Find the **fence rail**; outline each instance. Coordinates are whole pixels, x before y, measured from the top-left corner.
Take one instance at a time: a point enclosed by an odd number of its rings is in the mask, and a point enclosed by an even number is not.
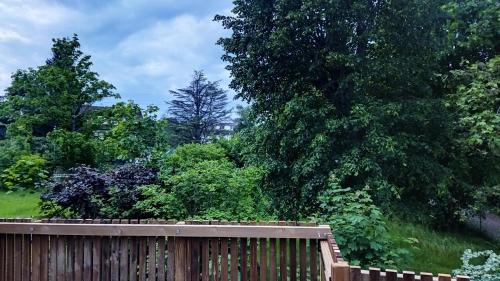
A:
[[[452,279],[448,274],[437,277],[423,273],[419,275],[409,272],[398,273],[390,270],[382,271],[378,269],[362,270],[344,261],[329,227],[307,223],[285,222],[264,223],[209,221],[188,221],[184,222],[153,220],[50,220],[34,221],[22,219],[0,219],[0,281],[115,281],[182,281],[217,281],[287,281],[319,281],[395,281],[432,280],[447,281]],[[466,281],[468,277],[457,277],[455,281]]]

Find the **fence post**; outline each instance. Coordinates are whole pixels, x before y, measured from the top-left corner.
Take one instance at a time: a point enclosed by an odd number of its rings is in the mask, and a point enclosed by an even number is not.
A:
[[[347,262],[340,262],[336,263],[333,263],[332,268],[332,281],[350,281],[350,270],[349,266]]]

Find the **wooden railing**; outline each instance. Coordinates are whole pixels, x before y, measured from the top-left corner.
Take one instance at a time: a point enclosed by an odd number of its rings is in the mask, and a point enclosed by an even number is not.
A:
[[[58,220],[38,222],[16,221],[0,222],[0,281],[25,280],[83,281],[110,280],[243,280],[319,280],[319,259],[318,242],[326,239],[331,230],[328,226],[304,225],[293,223],[259,224],[253,223],[152,221],[122,220]]]
[[[331,281],[470,281],[470,277],[457,275],[454,279],[448,274],[439,274],[435,276],[431,273],[422,272],[418,275],[411,271],[404,271],[400,273],[396,270],[389,269],[381,270],[378,268],[370,268],[367,270],[363,270],[358,266],[349,265],[343,258],[332,234],[327,235],[327,240],[320,241],[321,255],[321,263],[322,271],[321,280],[324,281],[328,280]]]
[[[233,281],[296,280],[352,281],[433,280],[432,275],[420,273],[420,276],[407,272],[400,274],[391,270],[381,271],[377,269],[363,270],[344,261],[329,227],[307,223],[284,222],[264,223],[209,221],[188,221],[184,222],[153,220],[46,220],[40,221],[0,219],[0,281],[98,281],[138,281],[183,280],[194,281],[202,280]],[[441,281],[452,280],[449,275],[441,275],[437,278]],[[468,277],[457,277],[455,281],[466,281]]]

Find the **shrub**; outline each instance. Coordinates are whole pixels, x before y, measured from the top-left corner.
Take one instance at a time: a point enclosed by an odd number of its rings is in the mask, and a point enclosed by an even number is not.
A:
[[[165,175],[165,176],[175,174],[186,170],[193,167],[197,163],[207,160],[217,160],[226,159],[226,152],[223,147],[218,144],[188,144],[177,147],[176,150],[171,154],[166,156],[160,164],[161,173]]]
[[[70,170],[72,175],[62,181],[53,178],[47,185],[47,192],[42,197],[46,202],[44,206],[45,215],[61,215],[64,213],[69,213],[82,218],[109,217],[124,217],[136,216],[131,211],[135,203],[139,200],[137,188],[142,185],[150,184],[154,184],[157,180],[155,171],[138,164],[119,167],[113,171],[102,173],[98,170],[84,165],[78,167]]]
[[[53,177],[50,182],[46,183],[46,192],[42,194],[43,206],[42,210],[46,216],[62,216],[63,213],[70,213],[83,218],[94,218],[98,216],[99,212],[99,205],[96,201],[107,193],[107,179],[96,169],[83,165],[70,170],[71,176],[61,181]]]
[[[30,146],[26,139],[21,138],[17,137],[13,137],[5,140],[0,140],[0,171],[2,171],[13,165],[19,158],[30,153]]]
[[[34,188],[36,183],[46,179],[48,174],[47,169],[46,171],[47,161],[39,155],[26,155],[19,158],[13,165],[3,171],[1,178],[4,186],[8,189],[23,188]]]
[[[366,189],[354,191],[348,188],[344,189],[335,188],[335,186],[330,186],[333,187],[320,196],[321,206],[324,215],[323,220],[330,224],[343,255],[353,264],[359,264],[365,266],[376,266],[383,267],[389,265],[394,264],[396,259],[403,253],[397,253],[390,250],[392,248],[390,237],[386,228],[384,218],[381,212],[373,203]]]
[[[465,250],[461,259],[463,263],[462,268],[452,271],[456,275],[466,275],[470,277],[472,281],[500,281],[500,255],[495,254],[492,250],[481,251],[475,252],[469,249]],[[481,260],[485,261],[481,264]]]
[[[260,182],[262,178],[262,172],[260,168],[253,166],[239,168],[226,157],[226,151],[218,144],[189,144],[178,147],[176,151],[169,155],[165,156],[160,165],[160,178],[164,186],[153,185],[140,187],[142,200],[137,202],[135,209],[137,213],[154,217],[184,219],[188,218],[238,220],[265,218],[268,201],[260,189]]]
[[[105,174],[108,188],[107,192],[102,201],[102,205],[100,209],[100,215],[104,217],[138,218],[144,218],[143,214],[136,212],[133,208],[134,204],[140,200],[140,193],[138,189],[140,186],[153,184],[157,183],[157,175],[155,170],[138,164],[134,164],[130,165],[126,165],[118,168]]]

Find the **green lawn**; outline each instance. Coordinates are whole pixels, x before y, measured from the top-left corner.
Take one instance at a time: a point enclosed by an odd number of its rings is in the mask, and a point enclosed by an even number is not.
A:
[[[400,268],[417,272],[447,273],[451,273],[452,270],[460,267],[461,263],[460,259],[465,249],[470,249],[481,250],[490,249],[500,253],[500,244],[483,238],[477,233],[465,230],[459,233],[444,232],[432,230],[424,226],[398,222],[393,221],[388,224],[390,235],[397,240],[397,245],[401,248],[407,249],[410,253],[409,259],[399,266]]]
[[[22,218],[39,217],[40,215],[39,205],[40,199],[40,193],[32,191],[18,190],[20,191],[10,192],[0,191],[0,218]]]

